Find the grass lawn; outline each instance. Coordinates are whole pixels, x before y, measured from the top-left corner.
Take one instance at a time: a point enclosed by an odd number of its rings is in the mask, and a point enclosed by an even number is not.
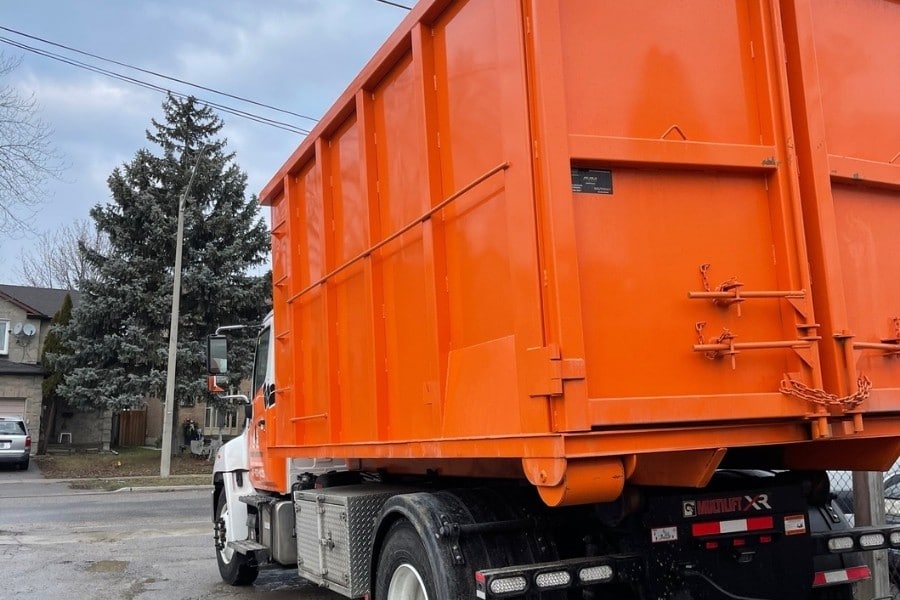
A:
[[[159,478],[161,455],[159,449],[139,448],[119,448],[114,452],[77,452],[69,454],[51,454],[32,458],[39,467],[44,477],[50,479],[108,479],[115,480],[121,478],[138,477],[148,482],[138,485],[161,485],[169,482]],[[172,456],[170,474],[179,476],[188,475],[204,476],[189,479],[207,484],[211,483],[212,463],[203,458],[188,454],[180,455]],[[178,477],[173,483],[183,483],[186,478]],[[129,485],[136,483],[132,481]]]

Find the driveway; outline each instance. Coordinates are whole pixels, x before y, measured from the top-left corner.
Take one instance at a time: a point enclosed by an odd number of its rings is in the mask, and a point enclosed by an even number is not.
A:
[[[6,467],[0,468],[0,498],[24,498],[42,495],[71,495],[73,492],[66,483],[56,480],[50,480],[44,479],[35,461],[31,460],[28,470],[18,470],[14,467]]]

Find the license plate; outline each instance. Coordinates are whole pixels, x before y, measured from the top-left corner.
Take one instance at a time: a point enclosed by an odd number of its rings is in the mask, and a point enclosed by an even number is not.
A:
[[[0,449],[7,449],[11,448],[11,442],[0,442]]]

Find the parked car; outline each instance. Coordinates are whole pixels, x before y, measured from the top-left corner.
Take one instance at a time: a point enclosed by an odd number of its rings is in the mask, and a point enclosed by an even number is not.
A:
[[[21,417],[0,416],[0,464],[14,464],[23,470],[27,470],[30,462],[31,439],[24,421]]]

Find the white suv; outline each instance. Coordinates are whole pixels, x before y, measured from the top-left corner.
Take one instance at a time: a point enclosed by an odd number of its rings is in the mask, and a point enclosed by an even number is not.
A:
[[[28,469],[30,459],[31,443],[31,437],[28,433],[26,425],[23,419],[19,417],[0,416],[0,464],[14,464],[24,470]]]

